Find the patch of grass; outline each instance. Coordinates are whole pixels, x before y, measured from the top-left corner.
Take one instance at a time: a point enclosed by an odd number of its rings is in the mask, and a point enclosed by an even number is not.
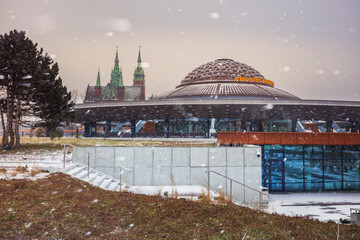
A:
[[[178,199],[178,194],[177,190],[173,189],[172,188],[172,192],[170,197],[176,199]]]
[[[218,190],[218,197],[215,198],[215,201],[216,199],[218,203],[224,204],[228,204],[232,203],[232,199],[231,197],[226,195],[224,191],[220,188]]]
[[[4,168],[0,168],[0,172],[1,174],[5,174],[7,171],[8,170]]]
[[[29,172],[28,167],[27,165],[23,166],[19,166],[14,170],[20,173],[25,173]]]
[[[1,154],[22,153],[30,153],[34,151],[54,151],[63,150],[63,144],[70,144],[76,146],[157,146],[161,147],[168,146],[174,146],[181,147],[190,146],[205,147],[216,146],[216,142],[199,142],[177,141],[168,141],[165,139],[160,141],[146,140],[137,141],[133,140],[116,139],[86,138],[70,138],[64,137],[60,139],[55,139],[51,140],[51,138],[47,137],[34,138],[26,137],[21,137],[21,148],[17,149],[12,149],[0,151],[0,156]],[[67,153],[71,153],[72,149],[71,147],[66,147]]]
[[[10,176],[14,177],[17,176],[18,172],[18,170],[17,172],[15,168],[14,170],[10,171]]]
[[[207,203],[211,203],[211,201],[210,192],[206,191],[207,190],[202,189],[202,193],[201,194],[198,198],[198,201],[201,202]]]
[[[197,202],[120,192],[114,192],[106,191],[60,173],[53,173],[47,178],[36,181],[18,180],[0,180],[0,239],[141,239],[275,239],[298,239],[302,240],[315,239],[348,239],[360,239],[360,228],[356,226],[341,225],[333,223],[326,223],[300,217],[290,217],[266,213],[235,205],[217,205],[201,202]]]
[[[35,166],[31,168],[30,172],[30,176],[33,177],[37,175],[37,174],[41,172],[41,170],[36,166]]]
[[[38,143],[47,144],[53,144],[57,145],[66,144],[71,144],[77,146],[96,146],[94,145],[101,146],[214,146],[217,144],[214,142],[199,142],[177,141],[168,141],[165,139],[160,141],[146,140],[138,140],[120,139],[122,138],[116,139],[111,139],[89,138],[66,138],[64,137],[60,139],[56,139],[52,140],[48,138],[43,137],[39,139],[21,138],[22,143],[31,144],[40,144]]]

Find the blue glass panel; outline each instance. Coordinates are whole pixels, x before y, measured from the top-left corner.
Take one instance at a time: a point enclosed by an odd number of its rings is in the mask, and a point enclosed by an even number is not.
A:
[[[291,160],[287,159],[285,162],[285,190],[288,191],[302,191],[303,189],[303,161],[301,160]]]
[[[324,160],[324,190],[341,190],[342,180],[342,171],[341,160],[335,159],[331,160]]]
[[[325,146],[324,153],[324,159],[341,159],[341,146]]]
[[[360,190],[360,159],[354,159],[352,160],[344,160],[344,181],[343,186],[345,190]]]
[[[269,188],[270,172],[270,165],[269,161],[265,160],[263,160],[262,165],[262,186],[267,187]]]
[[[283,161],[272,161],[270,165],[271,167],[271,185],[270,187],[272,191],[282,191],[283,182],[282,181],[282,175]]]
[[[305,159],[316,159],[321,160],[322,158],[323,146],[313,145],[311,146],[305,146]]]
[[[302,160],[303,158],[303,148],[302,146],[294,145],[288,145],[286,146],[285,147],[285,154],[284,158],[289,159],[295,159]]]
[[[322,160],[307,160],[306,158],[305,163],[305,190],[310,191],[317,190],[321,190],[323,187],[323,175],[322,164]]]
[[[266,159],[271,160],[269,159],[276,160],[282,160],[284,159],[283,152],[283,147],[280,145],[266,145],[264,149],[264,159]]]

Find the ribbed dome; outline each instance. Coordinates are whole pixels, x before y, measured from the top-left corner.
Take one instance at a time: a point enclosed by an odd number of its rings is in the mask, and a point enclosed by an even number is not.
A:
[[[181,82],[181,84],[177,86],[175,90],[167,92],[161,95],[156,97],[156,99],[187,99],[185,98],[202,99],[204,98],[209,99],[227,98],[240,99],[251,99],[300,100],[298,97],[279,89],[273,87],[273,82],[265,79],[260,73],[253,68],[245,64],[229,59],[219,59],[202,65],[201,65],[188,74]],[[257,79],[260,81],[237,81],[235,77],[244,78]]]
[[[181,82],[180,86],[185,85],[203,82],[214,81],[235,81],[235,77],[244,77],[259,78],[264,79],[264,76],[257,71],[253,68],[245,64],[237,62],[233,60],[229,59],[219,59],[214,61],[204,64],[195,69],[186,76]]]

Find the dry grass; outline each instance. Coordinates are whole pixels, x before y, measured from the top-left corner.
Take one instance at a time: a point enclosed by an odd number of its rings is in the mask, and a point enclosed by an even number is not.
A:
[[[224,191],[222,190],[224,189],[219,188],[218,191],[218,197],[215,198],[215,201],[216,199],[218,203],[225,204],[231,204],[232,202],[232,198],[230,196],[226,195]]]
[[[216,205],[199,202],[186,201],[181,199],[164,198],[120,192],[105,191],[64,174],[54,173],[47,178],[36,181],[18,180],[0,180],[0,239],[144,239],[274,239],[278,240],[287,239],[307,240],[312,239],[342,239],[360,239],[360,227],[341,225],[338,235],[338,225],[334,223],[325,223],[299,217],[289,217],[266,213],[234,205]]]
[[[162,197],[161,192],[162,192],[162,188],[158,188],[157,191],[156,195],[155,196],[159,198],[161,198]]]
[[[30,139],[30,138],[25,137],[21,139],[22,144],[40,144],[38,143],[47,144],[54,144],[58,145],[67,144],[71,144],[77,146],[95,146],[93,145],[102,146],[180,146],[216,146],[216,142],[200,142],[178,141],[167,141],[166,139],[157,141],[151,140],[144,140],[120,139],[122,138],[116,139],[90,138],[70,138],[64,137],[60,139],[55,139],[51,140],[50,138],[43,137],[39,139],[35,138]]]
[[[192,146],[203,147],[207,147],[216,146],[216,142],[199,142],[177,141],[168,141],[165,139],[160,141],[146,140],[138,140],[120,139],[115,139],[91,138],[70,138],[64,137],[60,139],[51,139],[46,137],[36,138],[22,137],[21,142],[22,148],[18,149],[12,149],[4,151],[0,151],[0,155],[2,154],[17,153],[31,153],[34,151],[56,151],[64,149],[63,144],[70,144],[76,146],[144,146],[175,147],[173,146],[181,147]],[[66,147],[66,150],[68,153],[72,151],[72,147]]]
[[[171,195],[169,196],[174,199],[178,199],[178,194],[177,189],[176,191],[173,187]]]
[[[41,170],[36,166],[35,166],[31,168],[30,172],[30,176],[33,177],[37,175],[37,174],[41,172]]]
[[[18,166],[15,170],[20,173],[25,173],[29,172],[28,167],[27,165],[23,166]]]
[[[10,171],[10,176],[13,177],[17,176],[18,172],[15,168],[14,170]]]
[[[198,202],[208,203],[212,203],[211,202],[210,192],[206,190],[202,189],[202,193],[201,194],[198,198]]]
[[[7,173],[7,169],[3,168],[0,168],[0,173],[2,174],[6,174]]]

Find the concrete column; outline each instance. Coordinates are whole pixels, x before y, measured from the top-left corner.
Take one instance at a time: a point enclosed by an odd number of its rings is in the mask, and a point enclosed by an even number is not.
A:
[[[136,120],[132,120],[130,121],[131,125],[131,137],[134,138],[136,137]]]
[[[168,138],[170,137],[170,128],[169,124],[170,126],[169,121],[169,119],[165,119],[164,124],[164,129],[165,137]]]

